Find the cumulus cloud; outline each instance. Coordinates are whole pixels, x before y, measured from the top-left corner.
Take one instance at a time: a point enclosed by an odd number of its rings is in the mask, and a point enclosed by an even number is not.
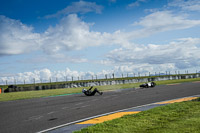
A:
[[[170,11],[156,11],[140,19],[140,21],[135,22],[134,21],[133,26],[137,26],[141,29],[134,30],[129,32],[122,32],[118,33],[118,39],[114,40],[119,42],[122,46],[124,45],[125,47],[130,46],[130,42],[135,40],[136,39],[148,37],[152,35],[157,34],[161,32],[169,31],[186,29],[191,28],[196,26],[200,26],[200,20],[196,20],[188,19],[186,16],[188,15],[178,15]],[[117,40],[123,40],[123,43],[120,43],[122,42]],[[113,34],[111,34],[114,36],[117,36]]]
[[[77,71],[66,68],[65,70],[57,71],[52,71],[46,68],[41,70],[36,70],[32,72],[28,72],[13,74],[12,75],[8,74],[1,74],[0,80],[0,84],[5,84],[7,80],[8,84],[14,84],[15,80],[18,83],[33,83],[47,82],[66,81],[66,80],[71,81],[73,76],[73,80],[89,79],[96,78],[105,78],[105,75],[107,75],[109,79],[112,75],[114,73],[116,77],[120,77],[123,73],[124,75],[127,73],[131,76],[140,74],[142,75],[157,72],[157,74],[160,72],[165,73],[165,71],[171,71],[193,68],[200,65],[200,38],[181,38],[167,44],[159,44],[137,45],[136,44],[130,48],[121,48],[115,49],[106,55],[107,61],[103,62],[106,65],[110,65],[115,67],[110,70],[103,70],[99,72],[95,73],[90,71],[86,72]]]
[[[90,12],[95,12],[99,14],[99,12],[100,14],[103,8],[103,6],[99,5],[98,5],[94,2],[88,2],[80,0],[79,2],[73,2],[73,3],[62,10],[58,11],[57,13],[45,16],[45,18],[50,18],[62,16],[75,13],[79,13],[84,14]]]
[[[27,72],[12,74],[13,75],[8,74],[4,74],[4,76],[1,76],[0,79],[0,84],[6,84],[6,82],[9,84],[15,84],[15,81],[17,84],[30,83],[52,82],[63,81],[71,81],[73,77],[73,80],[84,80],[89,79],[96,78],[96,77],[95,73],[90,71],[86,72],[77,71],[67,68],[64,70],[56,71],[52,71],[46,68],[45,69],[37,70],[36,70],[32,72]],[[103,75],[104,76],[105,71],[101,71],[103,72],[98,73],[98,78]]]
[[[11,75],[7,75],[0,77],[0,79],[3,85],[4,83],[5,85],[6,80],[8,84],[14,84],[16,81],[19,85],[19,83],[23,84],[24,82],[27,83],[42,82],[46,82],[50,80],[50,78],[52,78],[54,73],[50,71],[51,70],[45,68],[45,69],[40,70],[36,70],[32,72],[29,72],[19,73]]]
[[[146,16],[139,21],[140,22],[135,22],[134,25],[139,26],[145,27],[144,28],[144,30],[150,30],[148,31],[152,33],[156,32],[160,32],[172,30],[183,29],[190,28],[195,26],[200,25],[200,20],[192,20],[188,19],[184,16],[176,15],[174,14],[170,11],[158,11]]]
[[[62,18],[60,22],[54,27],[50,27],[43,33],[35,33],[32,31],[32,27],[27,26],[17,20],[10,19],[4,16],[0,17],[1,21],[0,28],[1,33],[0,38],[0,55],[8,55],[25,53],[40,49],[44,51],[47,55],[61,56],[69,51],[77,50],[81,50],[85,48],[90,47],[102,45],[119,45],[123,47],[130,47],[134,44],[130,42],[136,39],[147,37],[160,32],[173,30],[190,28],[196,26],[200,25],[200,20],[190,20],[183,16],[174,15],[172,12],[166,11],[158,11],[150,14],[143,18],[139,21],[134,23],[134,26],[142,26],[142,29],[135,30],[128,32],[123,32],[119,30],[115,32],[111,33],[92,31],[90,28],[92,24],[83,21],[75,14],[71,14],[67,16]]]
[[[43,35],[43,39],[42,43],[47,45],[43,45],[43,48],[46,53],[51,54],[56,53],[59,51],[65,50],[66,51],[74,50],[78,50],[82,49],[86,47],[95,46],[102,44],[106,35],[99,32],[96,32],[90,31],[90,24],[84,22],[79,19],[76,14],[71,14],[62,19],[59,24],[54,27],[49,27]]]
[[[182,10],[191,11],[200,11],[200,1],[198,0],[172,0],[174,1],[169,2],[168,6],[174,7],[178,7],[182,9]]]
[[[83,22],[76,14],[71,14],[66,17],[63,17],[59,24],[54,27],[50,27],[43,33],[33,33],[33,28],[22,23],[18,20],[11,19],[4,16],[0,16],[0,55],[9,55],[18,54],[29,53],[36,50],[41,50],[45,53],[49,55],[54,55],[55,59],[58,57],[62,59],[70,57],[62,54],[67,52],[65,51],[80,50],[87,47],[97,46],[104,44],[110,40],[111,34],[107,33],[103,33],[91,31],[90,28],[91,24]]]
[[[2,15],[0,15],[0,55],[6,55],[21,54],[30,52],[34,50],[39,49],[40,45],[40,34],[34,33],[33,32],[33,27],[28,26],[22,23],[18,20],[11,19],[6,17]]]
[[[41,50],[45,53],[49,55],[54,55],[55,59],[57,57],[63,59],[69,56],[64,56],[65,52],[76,50],[81,50],[87,47],[90,47],[108,44],[129,44],[125,34],[119,31],[112,33],[104,33],[92,31],[90,29],[91,23],[86,23],[79,18],[76,14],[71,14],[62,18],[59,24],[54,27],[50,27],[43,33],[34,33],[32,30],[34,29],[30,26],[26,26],[18,20],[11,19],[4,16],[0,17],[1,21],[0,22],[0,30],[2,34],[0,36],[0,55],[9,55],[18,54],[29,53],[36,50]]]
[[[134,26],[141,26],[141,29],[128,32],[123,32],[119,30],[112,33],[104,33],[93,31],[89,28],[92,24],[84,22],[75,14],[71,14],[65,17],[54,27],[50,27],[43,33],[35,33],[32,31],[32,27],[25,25],[19,21],[8,18],[4,16],[1,16],[1,21],[0,30],[2,34],[0,36],[0,55],[4,55],[21,54],[37,50],[43,51],[45,56],[35,58],[34,64],[38,62],[38,61],[47,62],[51,61],[55,63],[59,62],[68,62],[77,63],[88,62],[88,59],[80,57],[73,57],[68,55],[68,52],[76,50],[83,50],[84,48],[103,45],[118,45],[119,49],[115,49],[108,53],[105,60],[100,61],[101,64],[109,65],[114,65],[117,67],[111,72],[115,71],[119,73],[123,71],[150,71],[162,68],[163,70],[174,69],[183,69],[200,65],[199,54],[199,38],[186,38],[175,41],[168,44],[162,45],[151,44],[145,45],[138,45],[132,42],[136,39],[147,37],[160,32],[181,29],[189,28],[200,25],[200,20],[191,20],[183,16],[179,16],[169,11],[158,11],[150,14],[143,18],[139,21],[134,23]],[[31,77],[29,80],[33,77],[38,80],[47,76],[43,73],[47,73],[46,69],[45,72],[38,72],[24,73],[18,77],[22,77],[20,81],[29,77]],[[64,77],[63,72],[49,72],[48,75],[57,75],[57,77]],[[85,73],[79,72],[71,72],[75,75],[86,75]],[[99,75],[104,75],[101,73],[109,73],[109,71],[104,70],[104,72],[99,72]],[[91,75],[92,71],[87,74]]]
[[[121,66],[125,65],[134,66],[139,66],[143,65],[143,69],[145,65],[150,67],[153,66],[156,68],[156,66],[163,66],[163,65],[172,67],[175,69],[185,69],[195,67],[200,65],[200,54],[199,56],[200,50],[200,38],[182,38],[168,44],[162,45],[151,44],[145,45],[135,45],[131,48],[125,49],[127,48],[121,48],[113,50],[106,56],[108,60],[109,61],[113,64]]]

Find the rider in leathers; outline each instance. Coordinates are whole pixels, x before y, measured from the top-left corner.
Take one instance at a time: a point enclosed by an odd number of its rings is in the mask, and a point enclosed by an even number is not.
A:
[[[86,96],[93,96],[97,93],[100,95],[104,94],[102,93],[104,92],[101,92],[96,88],[92,91],[93,86],[91,86],[89,90],[88,88],[88,90],[84,88],[82,91]]]

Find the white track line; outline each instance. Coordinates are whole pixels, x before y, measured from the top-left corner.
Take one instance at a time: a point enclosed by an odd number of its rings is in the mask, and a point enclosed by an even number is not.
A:
[[[156,104],[161,102],[170,101],[168,100],[164,100],[166,101],[161,101],[149,104],[147,104],[139,106],[129,108],[115,111],[99,115],[94,116],[79,120],[71,122],[57,126],[50,128],[42,131],[36,132],[39,133],[43,133],[53,130],[66,126],[67,126],[77,123],[91,119],[107,115],[115,113],[124,111],[129,110],[136,108],[138,108],[151,105]],[[192,97],[200,97],[200,95],[192,95],[194,96],[181,97],[183,98]],[[175,99],[171,99],[169,100],[174,100],[181,99],[181,98],[177,98]]]

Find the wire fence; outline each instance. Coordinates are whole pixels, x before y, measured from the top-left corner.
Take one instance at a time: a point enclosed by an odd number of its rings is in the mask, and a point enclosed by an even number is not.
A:
[[[187,70],[183,71],[174,71],[156,72],[152,72],[142,73],[138,72],[134,73],[135,72],[131,73],[113,73],[101,75],[97,75],[81,76],[73,76],[53,77],[49,77],[48,79],[40,78],[32,78],[30,77],[26,79],[19,79],[16,77],[11,77],[8,79],[4,79],[0,78],[1,79],[0,84],[1,85],[14,85],[25,84],[23,85],[29,84],[46,83],[64,82],[71,81],[76,81],[91,80],[108,79],[123,78],[134,77],[138,77],[155,76],[172,75],[188,74],[196,73],[200,73],[200,71],[196,70],[196,72],[193,72],[189,73],[189,71]]]

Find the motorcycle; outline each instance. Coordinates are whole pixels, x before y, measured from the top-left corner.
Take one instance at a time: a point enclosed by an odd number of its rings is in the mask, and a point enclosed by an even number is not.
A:
[[[156,85],[156,83],[154,82],[149,82],[147,83],[142,84],[141,83],[140,88],[144,88],[155,87]]]

